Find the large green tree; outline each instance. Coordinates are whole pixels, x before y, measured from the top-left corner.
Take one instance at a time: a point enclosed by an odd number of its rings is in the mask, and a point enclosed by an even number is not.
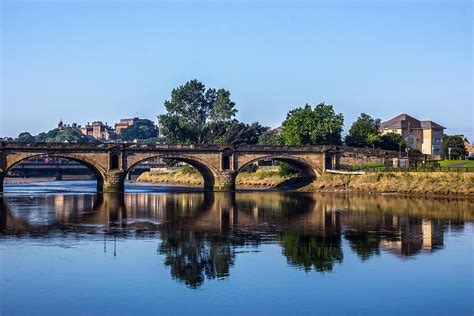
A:
[[[125,141],[132,141],[136,139],[139,140],[144,140],[153,139],[154,142],[156,142],[157,133],[157,129],[155,125],[151,120],[145,119],[139,119],[133,124],[122,130],[120,134],[121,139]]]
[[[341,135],[343,128],[343,113],[336,114],[332,105],[327,105],[320,102],[314,109],[308,104],[302,107],[291,110],[283,123],[282,137],[285,145],[338,145],[342,143]]]
[[[284,141],[280,131],[277,129],[270,129],[262,133],[262,134],[259,138],[258,144],[263,145],[283,145]]]
[[[168,113],[158,116],[162,135],[168,139],[171,143],[186,143],[201,144],[209,141],[208,135],[211,123],[222,123],[231,121],[236,114],[235,103],[230,100],[230,92],[224,89],[206,89],[205,85],[197,80],[192,80],[172,90],[170,100],[166,100],[164,105]]]
[[[16,141],[21,142],[32,142],[36,141],[36,138],[28,132],[21,132],[16,139]]]
[[[461,159],[468,155],[468,152],[465,146],[463,137],[454,135],[450,136],[451,135],[444,135],[443,140],[443,153],[446,159],[449,159],[449,157],[452,159]],[[449,156],[449,148],[451,148],[451,153]]]
[[[396,151],[402,149],[400,150],[404,150],[407,146],[406,142],[400,134],[395,133],[391,132],[380,136],[380,148],[386,150],[391,150]]]
[[[219,137],[214,138],[210,141],[211,143],[222,144],[236,145],[243,144],[257,144],[262,134],[270,128],[261,125],[257,122],[250,124],[246,124],[242,122],[236,120],[229,124],[226,124],[224,132]]]
[[[348,133],[345,138],[346,145],[354,147],[373,147],[378,146],[380,141],[379,128],[381,120],[372,118],[369,114],[361,113],[357,120],[353,123]]]

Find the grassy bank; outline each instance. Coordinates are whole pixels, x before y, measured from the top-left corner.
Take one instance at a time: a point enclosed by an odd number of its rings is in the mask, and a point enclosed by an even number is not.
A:
[[[396,193],[405,194],[453,195],[474,196],[474,173],[413,173],[409,172],[403,173],[388,173],[370,173],[363,175],[350,175],[324,174],[311,184],[301,189],[303,191],[336,191],[341,190],[365,192]]]
[[[459,166],[468,167],[474,167],[474,160],[441,160],[443,161],[439,161],[439,163],[441,167]]]
[[[381,172],[379,173],[369,173],[362,175],[328,174],[321,175],[312,183],[300,189],[300,191],[347,191],[411,194],[434,195],[449,195],[474,196],[474,173],[414,172]],[[138,182],[157,183],[165,183],[195,186],[202,186],[204,182],[201,174],[194,169],[186,167],[178,171],[158,172],[145,172],[137,180]],[[278,171],[270,171],[258,170],[254,172],[241,172],[236,180],[237,187],[252,187],[269,188],[273,187],[295,176],[284,176]]]
[[[183,184],[184,185],[199,186],[203,185],[204,181],[200,173],[189,168],[184,168],[178,171],[162,172],[146,172],[140,175],[137,182],[158,183]],[[255,172],[240,172],[236,180],[236,185],[240,187],[273,187],[290,178],[293,176],[283,176],[277,171],[267,171],[259,170]]]

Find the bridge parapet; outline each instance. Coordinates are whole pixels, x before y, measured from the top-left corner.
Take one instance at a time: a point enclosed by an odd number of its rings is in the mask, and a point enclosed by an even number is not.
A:
[[[30,143],[20,142],[12,142],[0,141],[0,149],[29,149],[33,148],[42,149],[63,149],[72,150],[76,149],[83,150],[113,150],[111,149],[120,150],[184,150],[197,151],[201,150],[210,151],[220,151],[225,150],[240,151],[288,151],[295,152],[299,151],[310,152],[323,152],[337,148],[333,146],[279,146],[257,145],[236,145],[206,144],[197,145],[189,144],[153,144],[131,143],[85,143],[63,142],[34,142]]]
[[[265,159],[279,160],[290,164],[304,176],[313,178],[329,169],[336,169],[339,165],[339,160],[345,153],[352,153],[356,155],[368,155],[365,150],[332,146],[277,146],[255,145],[187,145],[124,143],[96,143],[92,144],[72,143],[38,143],[7,142],[3,141],[0,144],[0,180],[16,165],[28,159],[36,157],[55,157],[71,159],[87,166],[96,174],[98,181],[98,191],[111,192],[123,191],[123,183],[127,173],[136,165],[150,159],[159,157],[185,162],[195,167],[203,175],[206,189],[224,191],[234,190],[235,186],[235,178],[247,165]],[[394,153],[375,151],[382,159]],[[355,158],[346,155],[346,160]]]

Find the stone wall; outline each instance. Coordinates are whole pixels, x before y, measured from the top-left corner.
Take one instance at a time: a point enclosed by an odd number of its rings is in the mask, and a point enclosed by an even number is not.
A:
[[[390,167],[393,165],[393,159],[398,157],[400,153],[393,151],[386,151],[376,150],[364,148],[357,148],[346,147],[340,148],[340,152],[338,155],[338,169],[350,169],[354,166],[358,166],[370,164],[384,164]]]

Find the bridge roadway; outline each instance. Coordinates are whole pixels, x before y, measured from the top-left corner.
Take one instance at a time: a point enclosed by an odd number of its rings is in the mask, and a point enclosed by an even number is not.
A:
[[[68,143],[36,143],[0,142],[0,192],[3,192],[3,180],[7,173],[15,166],[28,159],[40,157],[53,157],[70,159],[86,166],[97,176],[98,192],[123,192],[125,179],[128,172],[135,166],[150,159],[157,158],[172,159],[190,164],[198,170],[203,176],[205,189],[217,191],[233,191],[235,187],[235,177],[247,166],[262,159],[270,159],[284,162],[289,164],[299,172],[304,179],[313,178],[338,165],[338,148],[331,146],[279,146],[245,145],[232,146],[218,145],[175,145],[115,143],[90,144]]]

